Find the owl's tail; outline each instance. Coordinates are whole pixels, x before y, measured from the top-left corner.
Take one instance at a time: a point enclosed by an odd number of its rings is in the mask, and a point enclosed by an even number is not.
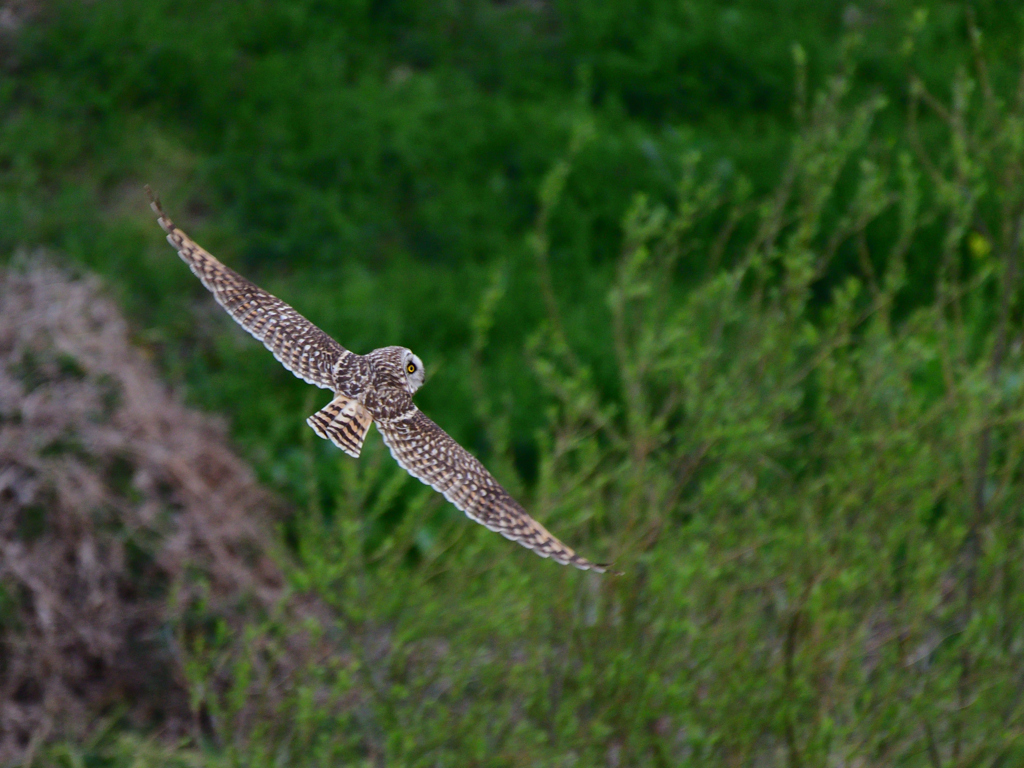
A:
[[[335,399],[322,409],[308,418],[307,422],[320,438],[328,439],[352,457],[358,458],[366,435],[373,419],[368,410],[359,402],[337,394]]]

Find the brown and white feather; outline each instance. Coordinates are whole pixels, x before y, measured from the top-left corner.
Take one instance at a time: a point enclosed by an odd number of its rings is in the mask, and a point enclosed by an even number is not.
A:
[[[225,265],[192,240],[165,215],[156,199],[151,196],[151,206],[158,215],[158,221],[167,234],[167,239],[217,301],[239,325],[264,344],[287,369],[308,383],[327,389],[334,389],[333,371],[339,359],[349,353],[345,348],[287,304],[249,281]]]
[[[326,406],[308,418],[307,423],[320,438],[331,440],[335,445],[354,458],[359,458],[363,442],[373,419],[368,410],[358,401],[339,395]]]
[[[378,429],[396,461],[410,474],[436,490],[471,519],[544,557],[565,565],[569,564],[584,570],[607,571],[608,565],[593,563],[580,556],[554,536],[528,514],[525,510],[496,480],[481,463],[417,408],[413,406],[409,413],[398,419],[376,422]]]

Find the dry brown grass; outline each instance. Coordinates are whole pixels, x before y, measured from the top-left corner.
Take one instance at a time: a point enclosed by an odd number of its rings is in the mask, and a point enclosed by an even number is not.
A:
[[[268,555],[267,510],[277,505],[228,446],[221,422],[188,409],[162,384],[141,352],[130,344],[127,323],[94,278],[74,279],[45,259],[27,258],[0,275],[0,762],[20,758],[48,737],[82,735],[101,713],[127,704],[131,720],[177,734],[194,727],[172,630],[197,603],[212,615],[230,617],[272,606],[282,594],[281,572]]]

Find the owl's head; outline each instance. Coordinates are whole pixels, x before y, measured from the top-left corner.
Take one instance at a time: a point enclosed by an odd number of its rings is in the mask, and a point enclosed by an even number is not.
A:
[[[419,357],[406,348],[401,348],[401,363],[404,374],[407,387],[410,395],[416,392],[424,383],[424,369],[423,364]]]
[[[410,395],[416,392],[424,383],[424,371],[422,362],[419,357],[404,347],[390,346],[374,350],[367,355],[375,370],[375,384],[379,390],[393,388],[404,390]]]

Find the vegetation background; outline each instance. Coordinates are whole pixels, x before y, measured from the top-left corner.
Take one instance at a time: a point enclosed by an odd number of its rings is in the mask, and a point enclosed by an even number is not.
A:
[[[123,371],[65,341],[55,354],[16,334],[29,305],[5,301],[5,367],[12,382],[0,427],[30,447],[1,454],[0,666],[2,759],[41,765],[493,765],[1010,766],[1024,764],[1024,370],[1020,258],[1024,205],[1024,12],[1010,2],[624,1],[359,0],[6,3],[0,12],[0,246],[14,293],[56,302],[37,254],[71,274],[96,273],[130,319],[132,341],[191,406],[226,417],[232,444],[279,499],[260,504],[246,480],[205,506],[190,467],[210,462],[197,447],[220,441],[184,416],[162,417],[151,438],[94,450],[95,440],[23,436],[31,395],[85,382],[114,392],[106,417],[82,406],[82,421],[129,431],[147,418]],[[394,465],[375,436],[357,463],[310,433],[303,420],[324,402],[231,324],[165,244],[141,193],[148,181],[186,232],[358,352],[393,343],[412,347],[429,369],[419,406],[484,461],[541,521],[588,557],[615,560],[624,576],[604,577],[556,567],[474,525]],[[26,655],[46,627],[92,637],[64,613],[48,625],[33,581],[14,557],[54,551],[69,580],[51,593],[74,604],[91,550],[66,538],[118,554],[105,599],[137,609],[101,653],[86,642],[60,645],[72,681],[53,694],[56,669]],[[30,474],[60,479],[74,458],[106,486],[77,507],[57,492],[19,495],[12,479],[36,450]],[[229,508],[264,528],[190,558],[175,531],[199,529]],[[68,322],[40,313],[44,338],[71,339]],[[200,437],[164,441],[180,421]],[[217,458],[223,477],[244,476],[230,458]],[[73,287],[79,307],[106,300]]]

